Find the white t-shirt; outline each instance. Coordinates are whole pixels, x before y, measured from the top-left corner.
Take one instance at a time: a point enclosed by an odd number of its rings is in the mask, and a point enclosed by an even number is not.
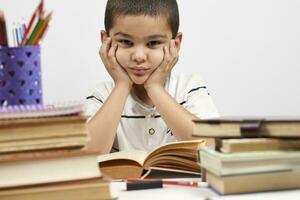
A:
[[[169,142],[173,142],[176,141],[175,137],[170,130],[160,115],[156,110],[155,107],[151,107],[143,103],[130,95],[129,95],[126,102],[117,131],[116,138],[113,145],[113,149],[118,151],[138,149],[141,150],[150,151],[157,147]],[[194,74],[185,74],[175,75],[171,73],[165,84],[165,89],[177,102],[190,112],[201,119],[220,117],[205,84],[201,79],[201,78]],[[88,114],[92,117],[96,113],[106,100],[114,87],[114,82],[101,82],[90,96],[87,97],[88,104],[87,105]]]

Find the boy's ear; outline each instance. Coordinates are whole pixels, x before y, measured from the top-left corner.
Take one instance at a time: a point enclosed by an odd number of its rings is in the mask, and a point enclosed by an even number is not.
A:
[[[180,48],[183,34],[180,32],[178,32],[175,38],[175,43],[176,47],[178,50],[179,52]]]
[[[101,40],[102,44],[103,42],[108,36],[107,32],[103,30],[101,32]]]

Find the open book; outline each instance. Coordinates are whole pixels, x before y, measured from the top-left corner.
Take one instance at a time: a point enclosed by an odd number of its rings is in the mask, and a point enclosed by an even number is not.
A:
[[[138,150],[130,151],[125,151],[98,156],[98,160],[100,167],[101,172],[106,175],[116,179],[135,178],[140,178],[143,174],[145,169],[148,173],[152,169],[161,170],[184,173],[195,174],[200,174],[200,167],[199,162],[197,159],[197,152],[199,145],[203,145],[205,144],[204,140],[193,140],[189,141],[183,141],[172,143],[167,144],[162,146],[155,149],[149,153],[142,151]]]

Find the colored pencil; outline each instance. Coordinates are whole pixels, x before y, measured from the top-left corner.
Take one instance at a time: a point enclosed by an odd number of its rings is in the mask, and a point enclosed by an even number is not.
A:
[[[33,45],[37,45],[39,42],[44,33],[48,26],[49,22],[50,21],[52,16],[52,11],[51,14],[50,12],[42,22],[40,27],[36,35],[33,39],[31,44]]]
[[[43,0],[41,0],[40,4],[38,6],[32,15],[28,25],[23,35],[23,36],[22,40],[21,45],[25,45],[27,37],[31,30],[35,20],[43,14]]]
[[[44,20],[42,16],[40,16],[30,35],[27,41],[26,40],[26,45],[31,45],[32,43],[32,41],[36,35],[41,26],[41,24],[42,24]]]

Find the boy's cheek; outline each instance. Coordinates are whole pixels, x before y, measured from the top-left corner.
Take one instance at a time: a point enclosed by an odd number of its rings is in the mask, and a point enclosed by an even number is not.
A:
[[[124,50],[121,48],[119,46],[116,52],[116,58],[121,66],[124,66],[122,67],[126,66],[127,61],[126,54]]]
[[[163,61],[164,57],[164,53],[163,49],[159,49],[161,50],[158,50],[154,52],[153,51],[152,58],[153,62],[155,62],[157,66]]]
[[[150,65],[152,69],[154,69],[158,68],[163,61],[164,57],[164,53],[163,50],[158,49],[154,51],[151,51],[147,61],[149,65]]]

